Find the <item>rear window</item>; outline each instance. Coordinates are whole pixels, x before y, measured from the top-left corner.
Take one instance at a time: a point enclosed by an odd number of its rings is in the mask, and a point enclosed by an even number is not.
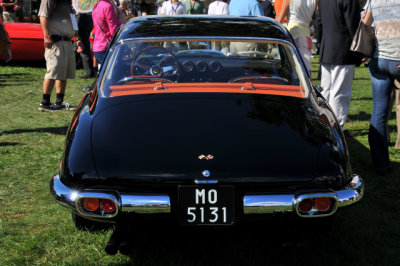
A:
[[[296,97],[308,97],[309,84],[293,47],[286,43],[278,41],[262,40],[214,39],[183,38],[185,39],[147,39],[123,41],[115,45],[111,50],[107,59],[104,74],[100,82],[100,90],[103,97],[113,97],[134,94],[187,92],[214,92],[275,94]]]

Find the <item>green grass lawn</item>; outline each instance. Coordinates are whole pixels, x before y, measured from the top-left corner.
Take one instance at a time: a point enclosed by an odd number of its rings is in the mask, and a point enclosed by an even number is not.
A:
[[[246,265],[288,264],[311,265],[399,265],[400,224],[399,189],[400,159],[399,152],[390,145],[390,155],[395,170],[387,176],[377,176],[373,171],[369,155],[368,130],[372,106],[371,86],[367,69],[362,67],[356,69],[348,127],[356,136],[347,140],[354,172],[361,175],[366,183],[365,196],[360,203],[337,212],[336,227],[328,234],[293,234],[287,228],[269,223],[252,228],[236,228],[218,231],[197,231],[175,228],[138,228],[134,242],[136,246],[131,256],[118,255],[110,256],[105,253],[104,247],[112,232],[90,233],[75,230],[69,211],[55,203],[49,192],[49,179],[57,172],[65,139],[65,135],[73,113],[67,111],[51,113],[37,111],[42,93],[42,81],[45,70],[42,64],[27,66],[20,64],[6,65],[0,66],[0,265],[65,264],[91,265],[97,264],[172,265]],[[69,80],[65,100],[76,106],[83,95],[81,88],[93,80]],[[392,142],[396,137],[395,112],[390,124]],[[318,66],[314,59],[312,79],[316,80]],[[84,74],[80,69],[76,76]],[[185,234],[178,236],[179,231]]]

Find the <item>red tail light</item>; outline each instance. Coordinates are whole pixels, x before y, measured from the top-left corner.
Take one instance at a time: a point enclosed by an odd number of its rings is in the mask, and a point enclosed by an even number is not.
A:
[[[303,200],[299,203],[299,209],[303,212],[308,212],[312,209],[313,205],[313,200],[308,198]]]
[[[111,200],[106,199],[102,199],[100,203],[100,206],[103,211],[108,212],[114,212],[116,208],[115,205],[115,203]]]
[[[320,197],[315,199],[315,207],[320,211],[325,211],[329,209],[331,205],[331,201],[329,197]]]
[[[96,211],[99,207],[99,203],[97,199],[93,198],[85,198],[83,201],[83,207],[88,211]]]

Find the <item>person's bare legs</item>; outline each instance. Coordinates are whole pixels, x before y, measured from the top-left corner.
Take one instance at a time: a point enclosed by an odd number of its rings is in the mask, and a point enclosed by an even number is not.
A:
[[[57,94],[65,94],[65,93],[67,82],[66,80],[56,80],[55,83],[56,90]]]
[[[64,109],[69,110],[73,110],[76,109],[72,107],[67,103],[63,102],[65,92],[66,90],[67,81],[66,80],[62,80],[46,79],[46,77],[43,81],[43,98],[39,108],[39,110],[44,111],[55,111]],[[50,96],[55,86],[56,90],[56,105],[51,105],[50,100]]]
[[[56,93],[59,94],[65,94],[66,86],[67,82],[68,81],[64,80],[45,79],[44,78],[43,85],[43,94],[46,94],[51,95],[51,94],[55,85],[56,88]]]
[[[55,84],[55,80],[51,79],[44,79],[43,82],[43,94],[51,95],[53,89]]]

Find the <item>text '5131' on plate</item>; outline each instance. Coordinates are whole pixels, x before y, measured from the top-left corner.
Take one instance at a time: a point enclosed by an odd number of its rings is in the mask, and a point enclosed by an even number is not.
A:
[[[229,225],[234,223],[234,190],[233,186],[179,186],[178,191],[178,200],[180,215],[180,221],[182,224],[193,225]]]

